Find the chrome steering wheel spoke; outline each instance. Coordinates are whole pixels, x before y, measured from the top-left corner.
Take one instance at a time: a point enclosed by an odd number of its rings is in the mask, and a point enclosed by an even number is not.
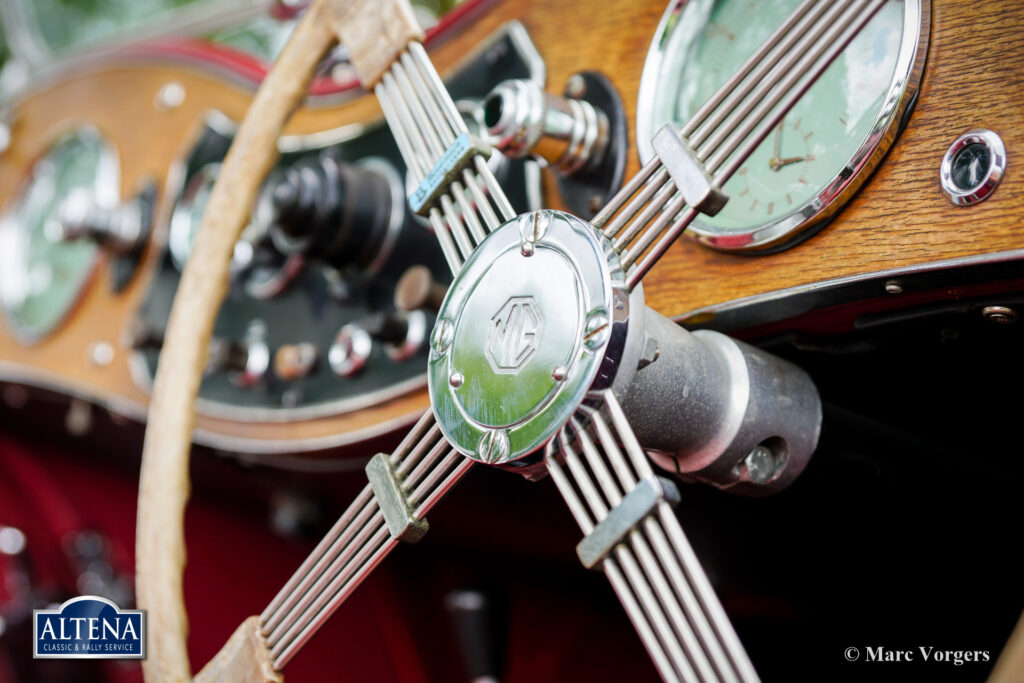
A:
[[[468,128],[420,43],[410,44],[376,85],[374,91],[409,169],[414,183],[432,196],[429,205],[416,208],[427,216],[453,274],[457,274],[465,261],[490,232],[515,215],[510,203],[494,177],[484,158],[485,146],[477,140],[465,149],[458,146],[470,140]],[[457,149],[464,149],[461,155],[452,154]]]
[[[679,499],[673,483],[657,478],[612,392],[606,390],[601,411],[586,409],[546,448],[545,461],[552,478],[586,537],[576,550],[587,567],[599,568],[606,574],[665,681],[758,681],[756,674],[670,506]]]
[[[400,539],[391,526],[389,505],[394,505],[387,497],[383,500],[372,484],[368,484],[360,493],[259,617],[276,670],[281,670],[371,572],[397,545]],[[455,452],[441,435],[432,413],[428,410],[386,460],[405,505],[408,517],[422,523],[425,531],[425,514],[471,469],[472,463]]]

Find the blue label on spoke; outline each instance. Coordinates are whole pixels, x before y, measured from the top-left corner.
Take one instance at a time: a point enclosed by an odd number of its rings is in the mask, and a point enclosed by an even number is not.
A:
[[[410,206],[414,212],[422,215],[446,189],[448,185],[462,169],[470,163],[474,155],[483,154],[487,151],[474,143],[468,133],[461,133],[445,151],[439,160],[414,191],[408,197]]]

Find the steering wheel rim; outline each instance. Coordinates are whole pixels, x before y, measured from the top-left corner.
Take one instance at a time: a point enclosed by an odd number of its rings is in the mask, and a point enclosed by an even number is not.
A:
[[[316,1],[310,6],[258,90],[228,152],[206,208],[192,253],[186,264],[174,299],[153,389],[141,462],[136,534],[136,585],[138,606],[148,611],[149,631],[148,655],[142,666],[146,680],[191,680],[191,671],[186,644],[188,625],[181,582],[185,563],[184,510],[190,492],[188,465],[195,418],[194,408],[216,316],[227,290],[231,256],[263,179],[278,157],[276,142],[292,112],[303,99],[321,58],[337,41],[336,25],[349,2]]]

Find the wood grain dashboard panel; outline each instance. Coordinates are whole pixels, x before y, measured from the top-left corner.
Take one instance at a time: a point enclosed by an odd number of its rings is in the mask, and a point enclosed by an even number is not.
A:
[[[734,300],[832,279],[1012,250],[1024,246],[1024,178],[1015,167],[1024,142],[1024,5],[1007,1],[980,4],[933,0],[930,46],[916,109],[878,172],[831,224],[797,247],[772,255],[752,257],[715,253],[685,239],[678,241],[644,282],[648,304],[671,317]],[[148,395],[132,381],[124,338],[150,278],[166,232],[178,161],[190,146],[208,110],[217,110],[240,121],[253,92],[198,65],[156,60],[123,62],[109,56],[104,62],[83,63],[59,78],[40,84],[12,108],[12,145],[0,158],[0,202],[7,205],[29,166],[65,130],[80,123],[94,125],[119,149],[123,197],[135,192],[144,178],[156,179],[161,191],[154,242],[137,277],[120,296],[109,288],[109,263],[102,260],[77,309],[57,332],[35,346],[25,347],[0,328],[0,377],[48,386],[96,400],[119,412],[143,418]],[[484,5],[460,33],[431,50],[441,73],[451,70],[470,50],[507,20],[522,21],[546,63],[549,89],[560,92],[570,75],[585,68],[604,71],[620,91],[631,124],[629,175],[638,169],[633,128],[640,77],[648,46],[665,5],[664,0],[571,3],[540,0],[502,0]],[[428,403],[425,390],[368,409],[328,418],[286,423],[243,423],[199,417],[198,440],[217,445],[269,452],[311,449],[350,443],[408,424]],[[1009,157],[1007,174],[993,196],[975,207],[954,208],[939,188],[938,171],[942,154],[958,134],[972,127],[987,127],[1002,135]],[[365,95],[331,103],[320,99],[297,111],[288,127],[288,134],[305,134],[378,119],[377,101]],[[155,106],[157,91],[171,81],[183,85],[185,100],[174,109]],[[90,351],[97,342],[110,344],[116,351],[108,366],[93,363]],[[545,177],[545,204],[562,209],[553,179]]]

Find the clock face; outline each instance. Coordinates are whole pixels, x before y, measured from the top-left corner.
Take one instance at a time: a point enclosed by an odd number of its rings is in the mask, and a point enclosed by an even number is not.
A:
[[[63,137],[46,155],[35,162],[19,194],[0,220],[0,292],[7,324],[19,339],[30,343],[44,338],[71,312],[93,270],[98,252],[96,244],[88,240],[64,242],[58,216],[63,202],[73,194],[85,194],[89,201],[108,208],[115,206],[119,195],[119,168],[113,149],[93,130],[83,129]]]
[[[715,247],[741,249],[762,247],[790,237],[821,219],[847,185],[863,180],[865,161],[885,153],[880,143],[912,92],[908,76],[918,51],[921,28],[920,0],[889,0],[723,187],[730,200],[716,217],[700,216],[690,229]],[[653,156],[649,138],[666,122],[681,127],[796,8],[798,0],[693,0],[672,3],[663,21],[644,72],[638,118],[638,139],[643,162]]]

